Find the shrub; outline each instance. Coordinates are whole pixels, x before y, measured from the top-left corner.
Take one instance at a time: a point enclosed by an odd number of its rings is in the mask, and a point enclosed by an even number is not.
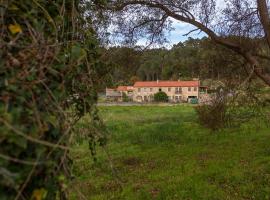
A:
[[[130,99],[127,95],[127,94],[123,92],[122,94],[122,98],[123,102],[129,102],[130,100]]]
[[[159,102],[167,102],[168,101],[168,97],[166,93],[161,91],[155,94],[154,95],[154,101]]]
[[[213,130],[217,130],[218,129],[223,128],[226,126],[226,122],[228,119],[227,111],[228,109],[225,99],[220,97],[215,97],[211,102],[210,104],[205,104],[195,107],[196,112],[197,112],[200,124],[201,124],[204,126]]]
[[[245,90],[238,89],[240,90],[230,90],[226,90],[219,91],[213,96],[208,104],[199,105],[195,109],[198,115],[199,122],[204,126],[213,130],[215,130],[227,127],[238,127],[242,124],[248,122],[253,119],[265,120],[267,117],[267,112],[265,112],[266,109],[262,107],[262,104],[255,95],[254,91]]]

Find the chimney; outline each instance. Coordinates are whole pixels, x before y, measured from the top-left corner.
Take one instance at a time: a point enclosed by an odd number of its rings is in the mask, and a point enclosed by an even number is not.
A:
[[[159,83],[159,80],[157,78],[157,83]]]
[[[178,82],[180,82],[181,75],[183,74],[179,73],[178,76],[179,74]]]

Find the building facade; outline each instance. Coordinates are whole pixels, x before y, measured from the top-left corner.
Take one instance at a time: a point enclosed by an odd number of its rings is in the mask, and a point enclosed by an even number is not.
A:
[[[133,100],[133,98],[134,92],[133,94],[134,87],[132,86],[119,86],[116,88],[106,88],[106,99],[109,101],[119,101],[119,102],[127,100],[129,101]]]
[[[121,93],[122,99],[122,101],[132,101],[133,99],[134,92],[132,91],[134,91],[134,87],[132,86],[118,86],[116,90]]]
[[[120,92],[113,88],[106,88],[106,100],[109,101],[120,101],[122,100],[122,96],[121,92]]]
[[[188,102],[192,99],[196,98],[199,99],[199,92],[200,82],[199,80],[187,81],[162,81],[156,80],[158,81],[141,81],[137,82],[134,84],[133,95],[133,101],[140,102],[150,102],[154,100],[154,94],[160,91],[162,91],[166,93],[169,98],[170,103],[171,102]]]

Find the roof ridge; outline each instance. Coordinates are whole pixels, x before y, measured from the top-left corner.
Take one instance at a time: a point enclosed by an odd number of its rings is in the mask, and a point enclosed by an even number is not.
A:
[[[138,81],[134,83],[134,87],[198,87],[201,81],[197,80],[180,81],[160,80],[158,81]]]

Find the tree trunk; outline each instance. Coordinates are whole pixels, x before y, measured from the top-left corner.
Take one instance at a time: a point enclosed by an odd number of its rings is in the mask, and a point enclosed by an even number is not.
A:
[[[257,0],[258,11],[260,19],[261,22],[265,33],[265,37],[267,41],[269,48],[270,46],[270,21],[267,5],[266,0]]]

